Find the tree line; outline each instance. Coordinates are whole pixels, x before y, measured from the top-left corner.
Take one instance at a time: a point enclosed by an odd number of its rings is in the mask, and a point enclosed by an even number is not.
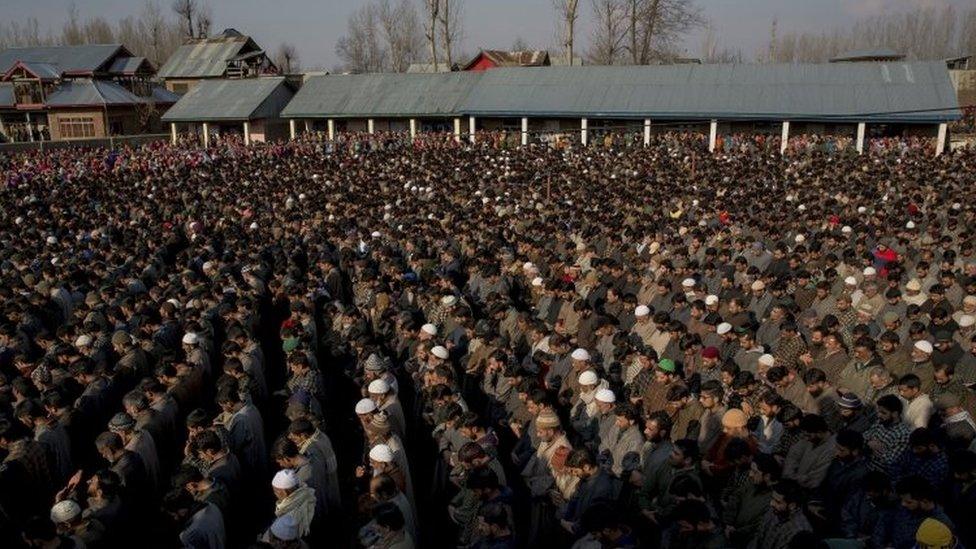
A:
[[[903,12],[889,12],[877,16],[860,19],[848,27],[836,28],[821,33],[801,32],[789,32],[777,36],[777,21],[772,22],[768,50],[756,56],[760,61],[784,63],[825,61],[849,51],[887,47],[905,55],[910,60],[929,60],[976,54],[976,7],[959,10],[950,5],[936,8],[919,8]]]

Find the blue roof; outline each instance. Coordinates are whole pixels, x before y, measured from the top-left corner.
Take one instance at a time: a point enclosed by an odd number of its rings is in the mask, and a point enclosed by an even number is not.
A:
[[[728,120],[868,122],[939,122],[957,119],[962,115],[944,62],[919,63],[757,64],[501,68],[477,73],[421,74],[379,74],[315,77],[306,82],[282,114],[288,118],[347,118],[432,116],[645,118],[668,120]]]
[[[28,61],[22,61],[21,65],[39,78],[50,80],[59,78],[61,73],[57,67],[48,63]]]
[[[95,45],[51,46],[18,47],[0,51],[0,72],[6,72],[18,61],[50,64],[57,68],[59,75],[66,72],[95,72],[104,66],[123,46],[119,44],[99,44]]]
[[[140,104],[148,101],[132,93],[123,87],[113,82],[88,79],[74,79],[62,82],[53,93],[48,96],[44,104],[48,107],[84,106],[110,106]]]

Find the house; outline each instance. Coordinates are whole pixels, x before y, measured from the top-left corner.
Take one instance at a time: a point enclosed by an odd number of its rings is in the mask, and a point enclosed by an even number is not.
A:
[[[174,52],[158,72],[157,76],[164,81],[166,89],[177,94],[185,94],[203,79],[230,79],[245,78],[277,74],[278,70],[265,51],[256,44],[253,39],[230,27],[214,37],[190,39]]]
[[[176,101],[177,97],[151,82],[156,70],[147,59],[134,55],[121,44],[23,47],[0,51],[0,139],[7,141],[24,141],[92,138],[153,132],[161,129],[159,115]]]
[[[163,122],[169,124],[173,141],[182,133],[199,135],[207,147],[216,136],[232,134],[241,135],[247,144],[288,138],[289,130],[287,121],[281,119],[281,112],[294,96],[295,88],[285,77],[259,77],[261,78],[209,80],[202,81],[185,94],[162,118]]]
[[[479,54],[461,68],[462,71],[481,71],[504,67],[529,67],[550,66],[551,64],[548,52],[544,50],[511,51],[491,50],[481,50]]]

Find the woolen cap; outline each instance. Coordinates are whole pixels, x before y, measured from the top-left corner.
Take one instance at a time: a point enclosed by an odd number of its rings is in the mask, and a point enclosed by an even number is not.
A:
[[[616,397],[613,391],[609,389],[601,389],[597,392],[595,397],[597,401],[605,403],[616,403]]]
[[[272,485],[275,488],[285,490],[289,490],[298,486],[298,479],[295,473],[292,469],[285,469],[277,472],[273,478]]]
[[[440,359],[445,360],[449,359],[449,351],[444,347],[439,345],[431,348],[431,354]]]
[[[394,457],[392,450],[387,444],[378,444],[370,449],[369,453],[369,457],[371,460],[383,463],[389,463],[393,461]]]
[[[376,411],[376,405],[374,401],[368,398],[364,398],[356,403],[355,410],[356,414],[360,415],[372,413],[372,412]]]
[[[571,357],[574,360],[583,361],[587,361],[591,359],[589,352],[585,349],[581,348],[577,348],[572,352]]]
[[[747,425],[748,419],[746,415],[742,410],[735,408],[727,410],[722,418],[722,424],[724,427],[737,428],[745,427]]]
[[[72,521],[81,514],[81,508],[75,501],[68,499],[55,503],[50,512],[50,520],[56,524]]]
[[[556,413],[551,410],[543,410],[538,415],[536,419],[536,425],[538,428],[551,429],[560,427],[561,423]]]
[[[634,313],[636,317],[641,317],[646,316],[650,314],[650,308],[645,305],[638,305],[635,309]]]
[[[579,385],[596,385],[598,382],[598,377],[596,373],[591,370],[587,370],[579,375],[578,379]]]
[[[929,341],[925,340],[919,340],[914,343],[914,348],[924,353],[928,354],[932,354],[934,350],[933,346]]]
[[[386,381],[381,379],[378,379],[371,382],[368,386],[368,392],[371,394],[386,394],[390,389],[389,385]]]

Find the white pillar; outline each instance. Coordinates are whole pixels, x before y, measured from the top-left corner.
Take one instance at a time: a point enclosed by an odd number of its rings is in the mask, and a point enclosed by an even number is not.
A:
[[[649,146],[651,137],[651,119],[644,119],[644,146]]]
[[[936,156],[940,155],[944,152],[946,143],[947,131],[947,123],[940,123],[938,127],[937,141],[936,146]]]
[[[243,125],[244,137],[244,141],[245,145],[251,145],[250,131],[250,127],[249,122],[245,121]]]
[[[469,140],[473,145],[476,141],[476,118],[473,116],[469,116]]]
[[[0,116],[0,134],[6,135],[6,132],[5,127],[3,123],[2,116]]]
[[[581,118],[581,144],[585,146],[588,145],[588,118]]]
[[[171,124],[171,142],[174,146],[177,142],[177,126],[175,122],[174,122],[172,123]]]
[[[461,141],[461,118],[454,118],[454,134],[456,143]]]
[[[305,133],[308,133],[312,131],[312,121],[307,119],[305,120],[304,121],[304,129]]]
[[[374,119],[371,118],[367,120],[367,130],[369,134],[373,134],[374,132]]]
[[[204,148],[208,148],[210,145],[209,124],[205,122],[203,124],[203,128]]]
[[[27,129],[30,143],[35,141],[33,133],[31,121],[30,112],[25,112],[27,125]]]
[[[865,136],[866,130],[866,123],[862,122],[857,124],[856,149],[859,155],[863,153]]]
[[[414,118],[409,119],[410,135],[411,140],[416,139],[417,133],[417,120]]]
[[[717,127],[718,121],[713,119],[710,123],[709,144],[709,151],[714,152],[716,146],[717,132]]]
[[[290,135],[290,139],[293,140],[296,138],[296,123],[294,119],[290,119],[289,121]]]
[[[785,154],[788,146],[789,134],[790,122],[785,120],[782,124],[781,142],[780,149],[781,154]]]
[[[333,119],[327,119],[327,126],[328,140],[333,141],[335,137],[335,124]]]
[[[528,129],[529,119],[526,117],[522,117],[521,122],[521,144],[524,146],[528,144]]]

